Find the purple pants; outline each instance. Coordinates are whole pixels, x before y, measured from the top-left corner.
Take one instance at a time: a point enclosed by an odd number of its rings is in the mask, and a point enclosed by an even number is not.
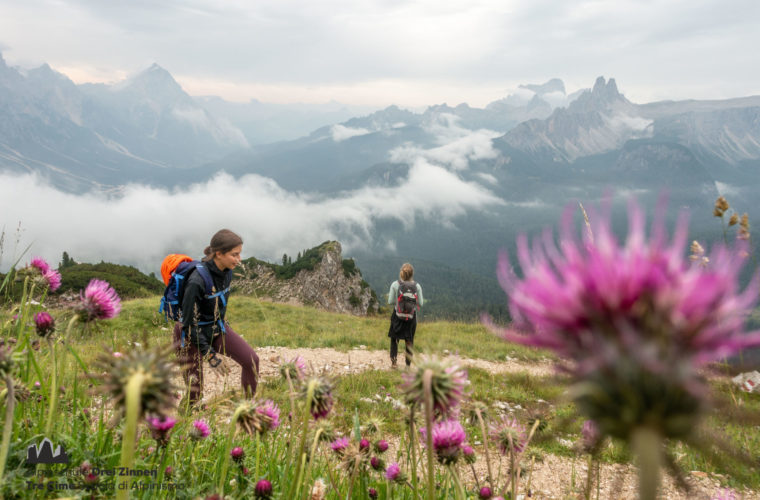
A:
[[[241,385],[248,398],[252,397],[256,391],[259,372],[259,358],[251,346],[239,335],[226,324],[226,333],[215,337],[212,342],[212,346],[215,352],[230,357],[241,366]],[[203,383],[203,364],[199,350],[186,337],[184,349],[181,345],[181,323],[175,323],[173,334],[179,362],[183,367],[183,378],[186,384],[190,384],[189,400],[192,405],[201,399]]]

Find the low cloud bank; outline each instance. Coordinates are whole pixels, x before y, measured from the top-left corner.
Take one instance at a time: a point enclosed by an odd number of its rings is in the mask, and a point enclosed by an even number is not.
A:
[[[0,174],[0,226],[5,234],[0,269],[6,270],[27,245],[32,244],[22,263],[38,254],[57,265],[64,250],[77,261],[92,262],[107,261],[134,265],[146,272],[158,272],[162,257],[168,252],[180,252],[199,257],[214,231],[224,227],[236,230],[245,240],[244,255],[277,261],[284,253],[293,254],[329,239],[339,239],[348,252],[376,243],[375,224],[380,219],[397,219],[409,230],[422,220],[428,223],[452,225],[458,215],[505,203],[480,184],[464,181],[454,173],[418,157],[410,168],[408,179],[395,187],[366,187],[331,198],[288,192],[267,178],[251,174],[238,179],[222,173],[207,182],[172,191],[139,185],[128,185],[118,198],[99,194],[75,195],[58,191],[36,175]]]

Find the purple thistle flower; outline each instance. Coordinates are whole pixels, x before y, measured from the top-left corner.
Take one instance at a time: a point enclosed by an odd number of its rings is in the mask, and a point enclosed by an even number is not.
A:
[[[366,438],[362,438],[360,441],[359,446],[360,451],[369,451],[370,446],[370,442]]]
[[[473,448],[470,445],[466,444],[462,446],[462,454],[466,463],[469,464],[474,464],[477,460],[477,456]]]
[[[374,448],[376,452],[381,453],[385,453],[388,449],[389,446],[387,441],[385,440],[380,440],[375,443]]]
[[[489,435],[492,441],[496,442],[502,454],[505,455],[510,452],[510,440],[512,450],[518,454],[522,452],[527,441],[526,428],[515,419],[503,415],[500,420],[490,425],[489,430]]]
[[[379,471],[384,469],[385,467],[383,460],[375,456],[372,456],[370,460],[370,465],[374,470]]]
[[[479,499],[483,500],[487,500],[491,499],[492,495],[492,491],[489,487],[485,486],[479,489],[478,495]]]
[[[524,235],[518,239],[518,258],[525,277],[519,280],[513,273],[506,253],[500,256],[498,278],[508,296],[513,328],[499,331],[507,341],[551,349],[561,357],[575,362],[574,375],[585,384],[577,387],[575,401],[581,411],[598,424],[601,434],[629,439],[633,430],[645,424],[656,427],[664,437],[678,438],[691,432],[706,398],[707,390],[698,370],[704,363],[732,356],[744,348],[760,345],[760,331],[745,333],[743,325],[758,295],[758,276],[741,292],[738,280],[747,243],[739,241],[734,251],[719,246],[710,254],[708,266],[693,265],[686,256],[687,222],[682,213],[670,242],[664,224],[665,204],[658,204],[651,234],[647,240],[643,212],[635,202],[629,204],[629,233],[624,244],[619,243],[612,232],[609,210],[591,216],[592,229],[580,242],[573,232],[572,210],[565,210],[558,248],[548,231],[530,247]]]
[[[115,290],[105,281],[96,279],[92,279],[87,286],[84,291],[80,293],[81,302],[80,309],[80,317],[87,322],[98,319],[111,319],[118,315],[121,309],[121,301]]]
[[[39,336],[45,337],[49,334],[55,330],[55,319],[47,312],[43,311],[38,313],[34,317],[36,327],[36,331]]]
[[[673,365],[671,361],[696,365],[731,356],[743,348],[760,345],[760,331],[745,335],[742,325],[757,296],[757,279],[743,293],[738,291],[738,276],[744,260],[721,246],[712,253],[709,267],[692,266],[685,255],[687,223],[683,216],[679,221],[672,242],[667,243],[662,215],[655,221],[650,242],[645,239],[643,212],[634,202],[629,207],[629,234],[625,245],[621,247],[612,233],[608,214],[594,219],[594,240],[587,239],[581,244],[573,237],[571,211],[565,213],[560,249],[556,248],[548,232],[530,248],[524,235],[518,240],[518,256],[525,276],[521,281],[513,275],[506,253],[500,256],[499,279],[510,299],[510,310],[517,329],[530,332],[528,337],[509,330],[503,332],[507,340],[523,344],[552,349],[561,356],[579,361],[579,373],[586,373],[615,362],[621,356],[635,357],[649,368],[662,371]]]
[[[51,269],[48,263],[41,257],[33,257],[31,261],[30,266],[35,268],[43,275]]]
[[[172,466],[168,466],[165,468],[164,475],[165,477],[170,478],[172,477],[174,471]]]
[[[269,499],[272,494],[272,486],[271,482],[265,479],[261,479],[256,483],[255,488],[255,498],[262,499]]]
[[[62,278],[60,273],[56,270],[51,269],[43,274],[43,278],[44,278],[51,292],[56,291],[61,286]]]
[[[177,421],[177,420],[171,417],[166,417],[162,416],[160,417],[150,417],[146,419],[146,421],[151,431],[151,435],[156,441],[158,445],[164,445],[168,443],[169,439],[169,431],[173,428]]]
[[[433,445],[438,461],[442,464],[446,465],[456,463],[461,452],[461,446],[466,440],[466,434],[460,422],[456,420],[447,420],[445,421],[437,422],[433,424],[432,435]],[[420,428],[423,443],[427,436],[425,428]]]
[[[343,453],[345,449],[349,446],[350,442],[349,437],[343,437],[337,439],[331,443],[331,447],[333,451],[339,454]]]
[[[242,447],[238,446],[231,449],[230,454],[231,458],[236,462],[240,462],[244,459],[245,455],[245,453]]]
[[[334,386],[334,382],[332,378],[325,376],[313,376],[309,379],[303,381],[300,394],[305,400],[308,395],[308,388],[314,381],[314,388],[311,401],[307,402],[310,406],[310,412],[315,419],[325,418],[332,409],[334,403],[332,393]]]
[[[263,417],[260,423],[262,435],[263,434],[270,430],[277,428],[280,424],[279,418],[280,416],[280,408],[271,400],[265,400],[263,403],[256,407],[256,412]]]
[[[376,489],[371,487],[368,490],[368,494],[369,498],[374,500],[374,499],[378,498],[378,493]]]
[[[193,423],[193,427],[190,432],[190,437],[195,440],[200,440],[204,439],[210,435],[210,428],[205,420],[195,420]]]
[[[398,463],[395,462],[390,464],[387,468],[385,472],[385,478],[391,481],[398,483],[404,483],[406,480],[406,475],[402,472]]]

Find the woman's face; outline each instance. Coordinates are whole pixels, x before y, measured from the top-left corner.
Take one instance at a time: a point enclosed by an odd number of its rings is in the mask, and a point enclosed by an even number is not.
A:
[[[218,267],[222,270],[232,269],[241,263],[241,259],[242,245],[239,245],[225,253],[220,252],[216,252],[215,260]]]

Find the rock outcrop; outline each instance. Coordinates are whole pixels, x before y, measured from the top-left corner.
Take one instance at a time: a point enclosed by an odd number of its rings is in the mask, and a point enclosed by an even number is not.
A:
[[[378,313],[379,303],[376,296],[355,265],[353,259],[343,259],[341,244],[336,241],[329,241],[307,251],[294,262],[289,262],[283,265],[270,264],[253,258],[245,261],[244,275],[237,278],[232,284],[242,293],[254,295],[277,302],[311,306],[324,310],[363,316],[369,313]]]

